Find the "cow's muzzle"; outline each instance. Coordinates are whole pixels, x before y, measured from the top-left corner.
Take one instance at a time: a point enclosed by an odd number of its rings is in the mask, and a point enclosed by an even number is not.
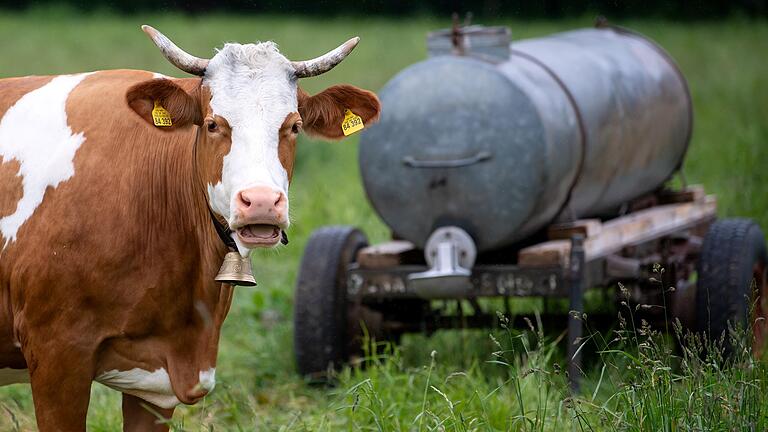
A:
[[[288,200],[284,193],[265,186],[258,186],[242,190],[238,193],[235,200],[236,220],[232,227],[241,243],[247,248],[262,247],[272,247],[281,242],[283,230],[288,226]]]

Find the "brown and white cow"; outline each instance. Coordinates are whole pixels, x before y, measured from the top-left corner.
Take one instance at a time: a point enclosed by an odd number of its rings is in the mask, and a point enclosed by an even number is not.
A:
[[[373,93],[347,85],[333,86],[312,97],[297,87],[298,78],[320,75],[338,64],[356,45],[357,37],[314,61],[290,62],[273,43],[226,44],[209,61],[186,54],[156,30],[143,27],[168,60],[196,78],[174,79],[143,71],[117,70],[70,75],[0,79],[0,384],[30,381],[39,430],[84,431],[92,380],[123,392],[124,430],[167,430],[141,405],[147,403],[167,417],[178,403],[193,404],[213,389],[219,331],[232,300],[233,287],[213,282],[227,248],[213,226],[211,213],[231,227],[238,251],[246,256],[253,247],[274,247],[289,224],[287,191],[292,175],[297,134],[302,130],[325,139],[342,139],[341,123],[347,108],[369,123],[377,119],[381,105]],[[151,112],[157,102],[173,117],[171,127],[154,126]]]

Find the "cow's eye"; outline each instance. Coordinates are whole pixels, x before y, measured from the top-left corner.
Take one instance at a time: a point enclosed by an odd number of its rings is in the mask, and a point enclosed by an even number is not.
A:
[[[302,123],[301,121],[297,121],[297,122],[293,124],[292,129],[292,133],[297,134],[299,133],[302,125]]]
[[[207,128],[209,132],[213,133],[217,131],[218,131],[218,124],[213,120],[209,120],[207,124]]]

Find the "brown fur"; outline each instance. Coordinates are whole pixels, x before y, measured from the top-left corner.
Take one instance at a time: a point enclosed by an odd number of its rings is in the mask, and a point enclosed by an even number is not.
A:
[[[20,169],[20,163],[12,159],[6,162],[0,155],[0,179],[3,179],[0,183],[0,218],[7,216],[14,213],[16,209],[18,201],[22,198],[23,192],[22,177],[18,174]]]
[[[17,369],[22,369],[27,367],[25,359],[16,345],[17,341],[13,334],[14,322],[14,315],[6,310],[11,306],[10,291],[3,289],[0,292],[0,306],[4,306],[0,311],[0,365]],[[53,79],[53,76],[35,76],[22,78],[12,78],[0,80],[0,117],[24,95],[43,86]],[[2,184],[0,202],[4,214],[13,213],[23,190],[16,189],[20,178],[17,176],[19,164],[15,161],[5,161],[0,168],[0,184]],[[0,276],[3,272],[3,266],[2,255],[0,255]],[[0,246],[5,243],[5,239],[0,234]],[[10,212],[6,213],[9,208]]]
[[[299,88],[298,95],[298,109],[304,123],[304,129],[309,135],[318,136],[328,139],[336,140],[344,137],[341,127],[346,108],[362,118],[365,125],[368,126],[378,120],[381,107],[378,99],[374,93],[348,85],[335,85],[315,95],[311,96]]]
[[[231,131],[225,119],[210,114],[208,89],[200,86],[200,79],[152,79],[148,72],[122,70],[93,73],[71,92],[65,106],[72,133],[83,133],[86,138],[74,157],[75,176],[48,191],[33,215],[20,227],[16,241],[8,245],[0,257],[0,367],[29,368],[38,425],[41,431],[84,431],[91,381],[103,371],[139,368],[152,371],[162,367],[168,371],[175,395],[184,403],[195,403],[204,393],[195,389],[199,372],[215,366],[220,329],[232,301],[233,287],[213,282],[226,249],[211,224],[204,187],[221,179],[222,157],[229,152]],[[338,121],[335,109],[326,105],[342,102],[369,122],[378,115],[378,102],[365,101],[368,91],[334,90],[337,86],[315,97],[299,96],[313,132],[338,138],[331,130]],[[50,78],[35,78],[0,80],[0,113],[25,93],[46,83]],[[4,210],[18,199],[18,165],[5,160],[0,166],[0,203]],[[125,394],[123,405],[126,430],[149,430],[155,421],[140,406],[142,400]],[[280,130],[280,162],[292,174],[296,138],[289,132],[298,115],[289,115]],[[173,128],[153,127],[150,114],[153,99],[160,99],[173,118]],[[219,128],[209,133],[205,122],[215,120]],[[174,410],[160,410],[169,417]]]
[[[279,133],[278,156],[281,163],[288,175],[289,183],[292,179],[295,158],[297,134],[293,130],[296,124],[300,130],[300,124],[302,123],[302,119],[298,113],[290,113],[286,118],[282,124]]]
[[[17,101],[26,94],[43,86],[52,80],[55,76],[30,76],[32,77],[14,78],[9,78],[0,80],[0,117]]]
[[[171,130],[175,128],[183,128],[192,124],[200,125],[202,120],[199,102],[200,98],[199,92],[201,79],[195,78],[193,79],[154,79],[136,84],[130,88],[126,94],[126,100],[129,106],[148,123],[153,124],[152,113],[156,99],[171,115],[173,127],[160,127],[159,130]]]
[[[3,303],[2,322],[12,322],[0,345],[7,346],[18,340],[29,371],[40,430],[83,430],[91,380],[101,372],[139,367],[151,371],[163,366],[169,373],[173,387],[182,402],[193,403],[200,395],[192,391],[200,371],[215,366],[219,330],[231,302],[232,286],[215,284],[213,280],[225,251],[208,217],[203,185],[194,177],[193,148],[197,127],[180,122],[172,131],[161,131],[134,114],[124,100],[128,87],[152,76],[144,71],[108,71],[90,75],[70,94],[66,108],[73,133],[83,132],[86,139],[74,158],[75,177],[46,192],[45,199],[19,231],[18,239],[4,250],[0,264],[0,287],[10,300]],[[136,401],[128,397],[128,406]]]

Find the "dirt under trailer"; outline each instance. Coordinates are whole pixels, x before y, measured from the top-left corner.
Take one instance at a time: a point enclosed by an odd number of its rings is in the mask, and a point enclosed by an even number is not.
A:
[[[392,241],[369,245],[365,234],[352,226],[329,226],[313,232],[304,253],[296,284],[294,330],[297,365],[301,374],[321,376],[359,354],[364,332],[377,339],[397,339],[401,334],[459,327],[493,327],[512,297],[539,297],[568,303],[567,310],[541,311],[542,322],[566,329],[570,378],[580,376],[580,352],[575,342],[582,336],[585,291],[602,290],[634,305],[662,305],[640,309],[639,315],[654,326],[675,317],[687,328],[718,338],[731,325],[742,324],[751,329],[758,347],[766,341],[764,293],[766,285],[766,244],[761,228],[748,219],[717,219],[716,199],[700,186],[668,186],[680,169],[691,138],[692,104],[685,79],[669,55],[652,41],[631,31],[602,24],[598,27],[510,43],[507,27],[457,26],[428,35],[429,58],[400,71],[381,91],[382,121],[364,131],[360,143],[360,170],[368,199],[392,232]],[[590,313],[589,320],[616,320],[615,311],[604,316]],[[481,298],[503,298],[489,307]]]

